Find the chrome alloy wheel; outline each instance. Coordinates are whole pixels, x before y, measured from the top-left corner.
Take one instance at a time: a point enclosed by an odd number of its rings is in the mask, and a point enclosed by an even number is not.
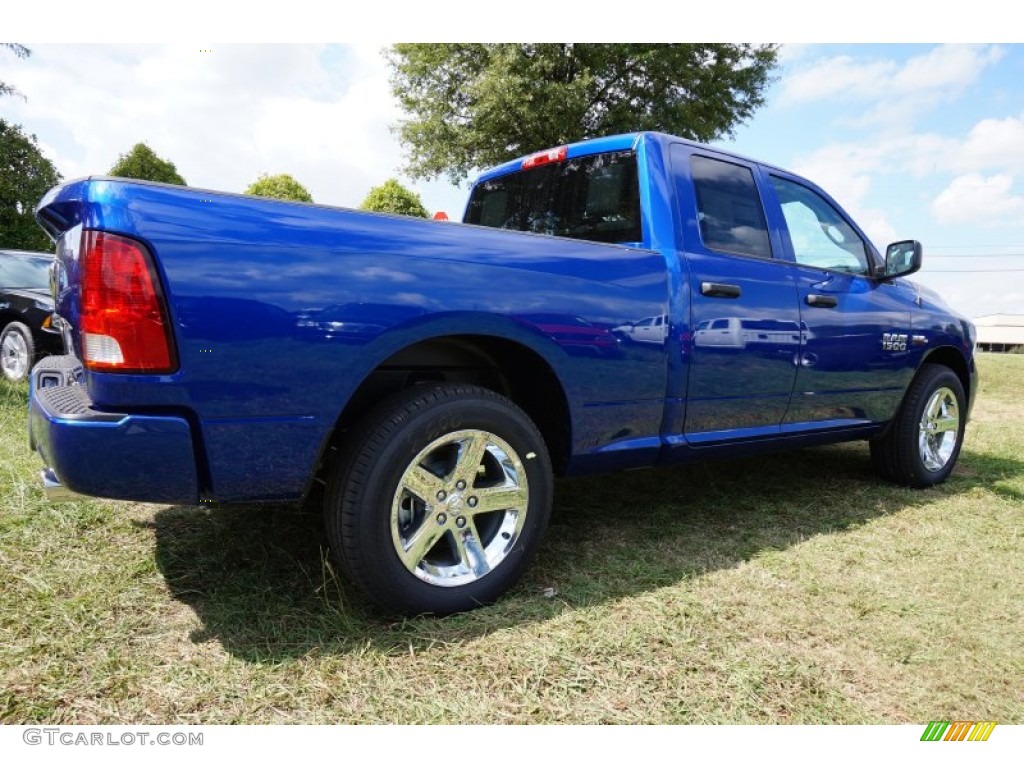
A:
[[[927,470],[934,472],[943,468],[950,459],[957,445],[957,438],[960,426],[959,419],[959,407],[957,397],[951,389],[943,387],[936,390],[929,399],[923,411],[919,427],[918,440],[921,461]]]
[[[395,551],[407,570],[423,581],[436,586],[455,587],[471,583],[485,576],[502,562],[514,548],[524,527],[529,505],[529,489],[525,469],[520,458],[507,442],[493,434],[478,430],[461,430],[444,435],[431,442],[416,456],[403,473],[393,499],[390,526]]]
[[[0,351],[0,367],[7,378],[13,381],[19,381],[27,374],[29,366],[29,356],[27,344],[21,333],[16,330],[13,330],[4,335]]]

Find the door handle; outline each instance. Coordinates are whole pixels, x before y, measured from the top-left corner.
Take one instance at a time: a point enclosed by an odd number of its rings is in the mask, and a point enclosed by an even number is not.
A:
[[[703,296],[722,298],[739,298],[741,295],[741,288],[737,285],[709,282],[701,282],[701,292]]]
[[[806,297],[806,303],[811,306],[830,308],[836,307],[838,303],[836,298],[832,296],[813,294],[808,294]]]

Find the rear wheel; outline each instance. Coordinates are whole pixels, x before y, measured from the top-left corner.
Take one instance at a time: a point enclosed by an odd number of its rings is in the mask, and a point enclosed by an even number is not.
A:
[[[954,372],[942,365],[925,364],[908,391],[900,410],[885,434],[871,443],[872,460],[876,470],[886,478],[911,487],[927,487],[944,481],[951,472],[958,458],[963,441],[966,418],[966,399],[962,384]]]
[[[0,335],[0,371],[7,380],[14,382],[22,381],[26,378],[31,368],[35,353],[31,333],[25,325],[19,322],[11,322],[5,327]]]
[[[329,474],[325,504],[326,525],[331,549],[346,575],[384,608],[406,614],[432,613],[441,615],[464,611],[494,601],[518,580],[534,555],[549,518],[552,495],[552,471],[544,440],[527,415],[505,397],[475,386],[447,385],[410,389],[386,401],[350,432],[347,446]]]

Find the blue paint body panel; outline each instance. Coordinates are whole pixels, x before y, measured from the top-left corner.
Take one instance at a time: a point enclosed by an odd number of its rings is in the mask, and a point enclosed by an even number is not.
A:
[[[272,200],[121,179],[91,177],[54,187],[39,204],[36,218],[58,242],[58,312],[71,329],[69,351],[79,356],[79,243],[83,229],[102,230],[137,239],[152,253],[167,302],[180,366],[165,376],[86,372],[84,385],[95,410],[124,416],[117,422],[70,419],[49,410],[34,392],[30,405],[32,439],[70,489],[88,494],[153,501],[297,499],[307,491],[335,425],[354,394],[382,364],[417,344],[439,339],[493,340],[527,350],[554,374],[568,407],[566,473],[601,471],[695,459],[719,445],[741,451],[877,434],[893,415],[911,378],[928,355],[941,348],[955,351],[973,373],[970,324],[909,283],[815,272],[793,262],[784,221],[766,181],[769,167],[665,135],[644,132],[569,145],[568,158],[632,149],[637,159],[643,243],[616,245]],[[749,167],[759,183],[772,242],[772,259],[756,260],[716,253],[701,244],[691,181],[676,159],[698,152]],[[761,343],[702,345],[695,329],[718,317],[775,319]],[[881,332],[929,330],[929,344],[896,355],[881,352]],[[742,284],[743,308],[701,295],[701,281]],[[801,301],[809,291],[833,292],[843,300],[844,312],[820,315]],[[483,174],[481,182],[522,168],[518,159]],[[639,322],[659,318],[657,335],[641,337]]]
[[[53,468],[66,486],[82,494],[118,499],[195,504],[200,500],[200,487],[190,425],[185,418],[167,415],[121,414],[90,409],[72,414],[61,413],[58,398],[41,397],[33,388],[30,415],[31,442],[49,467]]]

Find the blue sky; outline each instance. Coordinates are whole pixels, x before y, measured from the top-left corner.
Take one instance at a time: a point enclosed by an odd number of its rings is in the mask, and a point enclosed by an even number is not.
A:
[[[921,239],[926,255],[921,281],[938,289],[955,306],[974,316],[995,312],[1024,312],[1024,46],[1012,44],[928,45],[797,45],[783,46],[777,77],[764,107],[723,146],[806,175],[832,193],[882,249],[891,239]],[[135,45],[30,44],[34,54],[24,61],[0,52],[1,78],[18,86],[27,99],[0,99],[0,116],[27,127],[67,178],[107,171],[120,154],[141,140],[172,161],[191,185],[240,192],[261,173],[289,172],[310,188],[318,203],[357,206],[370,187],[397,173],[403,154],[388,127],[401,115],[389,92],[381,42],[350,45],[211,44]],[[467,193],[442,182],[413,184],[429,209],[460,213]]]
[[[974,316],[995,312],[1024,313],[1024,45],[878,45],[784,46],[778,76],[761,111],[724,146],[808,176],[828,190],[859,222],[880,249],[894,239],[915,238],[924,244],[926,265],[918,279],[940,291],[951,303]]]

